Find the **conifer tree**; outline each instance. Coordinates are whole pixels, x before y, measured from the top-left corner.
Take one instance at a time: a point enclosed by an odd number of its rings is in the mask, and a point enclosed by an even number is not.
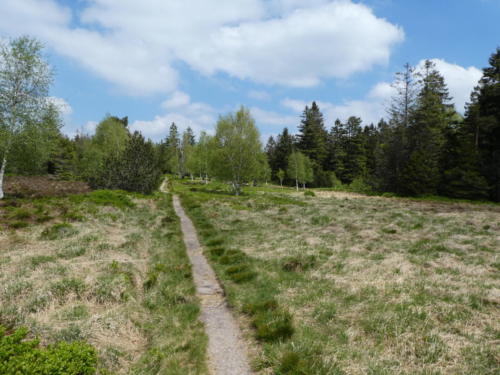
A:
[[[315,168],[315,172],[322,170],[326,161],[328,151],[327,148],[327,132],[324,125],[323,115],[315,101],[313,102],[310,108],[306,106],[302,115],[302,119],[299,128],[298,143],[297,145],[299,150],[303,152],[306,156],[310,158],[313,163]]]
[[[416,108],[411,120],[409,131],[409,157],[408,162],[403,172],[403,192],[411,195],[436,194],[440,180],[442,167],[442,151],[445,140],[445,131],[454,113],[453,106],[449,104],[450,99],[444,79],[436,69],[434,63],[428,60],[424,64],[421,81],[421,90],[418,95]]]
[[[182,177],[181,164],[181,143],[177,127],[175,123],[173,122],[170,127],[169,134],[166,139],[165,143],[166,151],[167,169],[170,173],[174,173],[179,175],[179,177]]]
[[[474,147],[477,153],[480,172],[486,179],[489,186],[489,194],[491,199],[500,201],[500,47],[489,57],[489,66],[483,69],[483,76],[479,82],[472,95],[470,103],[467,110],[465,124],[465,132],[473,139]]]
[[[337,119],[331,129],[329,134],[328,141],[329,148],[328,159],[329,169],[333,171],[338,179],[343,182],[347,181],[346,180],[346,171],[344,163],[347,157],[346,143],[347,141],[347,131],[345,125],[338,119]]]
[[[289,155],[293,152],[294,142],[294,136],[290,135],[288,129],[284,128],[281,134],[277,137],[275,150],[274,152],[274,156],[270,162],[274,173],[280,169],[285,170],[287,169]]]

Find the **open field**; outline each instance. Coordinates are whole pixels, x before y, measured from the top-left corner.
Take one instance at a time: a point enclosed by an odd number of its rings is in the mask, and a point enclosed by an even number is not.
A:
[[[73,341],[86,340],[97,349],[99,359],[98,374],[115,374],[202,374],[206,374],[205,353],[206,339],[202,325],[198,320],[199,309],[191,276],[191,270],[182,240],[178,219],[173,210],[170,196],[166,194],[148,197],[110,191],[98,191],[85,195],[77,195],[61,198],[6,200],[1,208],[0,257],[0,324],[10,329],[21,326],[29,327],[32,336],[39,336],[43,345],[61,341]]]
[[[215,269],[224,286],[230,302],[239,313],[241,323],[253,344],[254,368],[263,374],[497,374],[500,367],[500,206],[491,204],[447,203],[386,198],[325,191],[317,192],[314,197],[275,187],[245,188],[246,194],[240,197],[230,196],[221,185],[187,183],[175,185],[190,215],[197,226]]]

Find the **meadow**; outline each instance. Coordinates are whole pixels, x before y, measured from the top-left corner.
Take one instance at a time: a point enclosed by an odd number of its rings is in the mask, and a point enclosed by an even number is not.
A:
[[[472,204],[460,201],[415,200],[366,196],[350,193],[322,190],[299,192],[274,186],[246,187],[241,197],[232,196],[224,185],[189,182],[176,183],[175,188],[196,225],[206,248],[206,252],[224,286],[229,302],[234,309],[252,347],[253,365],[257,373],[269,374],[496,374],[500,365],[499,339],[500,267],[500,206],[493,204]]]
[[[0,222],[0,323],[8,335],[20,327],[28,327],[28,338],[40,338],[42,347],[59,342],[88,342],[97,352],[97,369],[99,374],[206,374],[205,353],[206,339],[202,325],[198,320],[199,308],[191,276],[191,270],[182,240],[179,222],[173,210],[170,194],[144,196],[117,191],[95,191],[91,193],[60,197],[29,199],[8,199],[2,202]]]

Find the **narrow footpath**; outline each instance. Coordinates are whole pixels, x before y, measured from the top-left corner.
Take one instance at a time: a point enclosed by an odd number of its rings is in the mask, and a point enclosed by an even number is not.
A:
[[[208,348],[208,361],[210,373],[214,375],[251,375],[248,357],[248,350],[244,341],[237,323],[228,308],[220,285],[213,270],[202,253],[202,248],[198,240],[195,227],[183,209],[178,196],[174,195],[173,200],[174,209],[181,221],[181,226],[184,236],[184,240],[192,267],[193,276],[201,306],[201,319],[204,324],[209,339]],[[161,191],[166,187],[162,184]]]

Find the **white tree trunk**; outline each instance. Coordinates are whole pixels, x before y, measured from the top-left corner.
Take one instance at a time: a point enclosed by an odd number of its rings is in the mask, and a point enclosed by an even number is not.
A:
[[[296,181],[296,191],[299,191],[299,186],[297,178]]]
[[[3,199],[4,197],[3,184],[5,169],[7,161],[6,157],[4,156],[0,170],[0,199]]]

